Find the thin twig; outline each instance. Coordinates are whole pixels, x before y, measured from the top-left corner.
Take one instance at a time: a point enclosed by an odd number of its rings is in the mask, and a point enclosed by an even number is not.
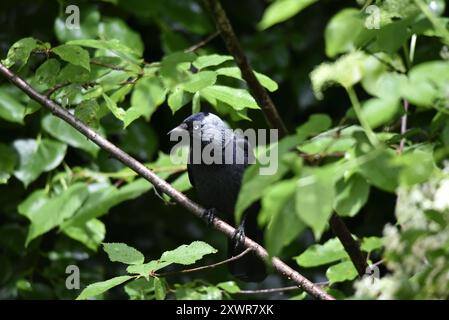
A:
[[[409,106],[408,100],[404,99],[403,102],[404,114],[401,118],[401,127],[400,132],[402,136],[406,133],[407,129],[407,118],[408,114]],[[405,137],[402,137],[400,143],[398,151],[398,152],[400,155],[403,151],[405,143]]]
[[[45,96],[49,98],[53,93],[62,88],[69,85],[71,83],[69,82],[63,82],[65,83],[61,83],[57,84],[51,88],[46,91]]]
[[[242,290],[235,293],[237,294],[260,294],[269,293],[282,292],[289,291],[302,290],[296,286],[289,286],[287,287],[271,288],[267,289],[247,290]],[[315,285],[320,286],[325,286],[329,285],[329,281],[327,281],[323,282],[315,283]]]
[[[252,95],[261,109],[267,122],[271,127],[279,130],[279,136],[282,137],[287,134],[287,129],[271,99],[264,87],[260,84],[253,71],[247,58],[242,49],[229,20],[219,1],[217,0],[204,0],[206,5],[211,12],[216,22],[217,28],[219,30],[228,50],[234,59],[241,72],[243,78],[246,82]]]
[[[248,248],[236,256],[226,259],[217,263],[212,264],[194,268],[175,271],[169,272],[159,273],[155,273],[151,274],[152,276],[161,277],[169,276],[173,275],[180,274],[195,272],[203,270],[208,269],[214,268],[222,265],[239,259],[245,255],[253,249],[249,248]],[[296,288],[298,288],[297,285]]]
[[[183,51],[185,52],[193,52],[204,46],[217,37],[220,33],[221,32],[217,31],[212,34],[208,36],[204,39],[188,48]]]
[[[192,201],[182,193],[178,191],[171,185],[141,163],[103,137],[72,114],[58,104],[38,92],[33,88],[24,80],[0,63],[0,73],[2,74],[18,88],[28,95],[32,99],[36,101],[46,108],[55,116],[63,120],[115,158],[144,178],[179,204],[199,218],[206,221],[205,214],[205,209]],[[292,280],[300,287],[311,295],[319,299],[328,300],[336,299],[276,257],[270,257],[266,249],[261,246],[248,237],[244,237],[242,243],[245,248],[251,248],[258,257],[264,261],[270,261],[275,270],[284,276]],[[217,217],[216,216],[210,224],[210,226],[226,235],[229,239],[234,236],[236,229]]]

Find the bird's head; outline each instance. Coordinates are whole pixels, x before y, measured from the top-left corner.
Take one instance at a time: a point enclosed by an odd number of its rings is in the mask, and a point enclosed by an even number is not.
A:
[[[188,134],[191,139],[198,139],[204,142],[208,143],[212,142],[217,141],[221,142],[226,130],[230,128],[216,115],[211,113],[205,112],[200,112],[192,115],[187,118],[178,126],[172,130],[167,134],[176,134],[180,136]]]

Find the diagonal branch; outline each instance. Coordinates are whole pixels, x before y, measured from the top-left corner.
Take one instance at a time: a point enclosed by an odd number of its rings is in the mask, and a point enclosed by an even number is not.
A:
[[[182,193],[178,191],[167,182],[159,177],[151,170],[103,137],[94,130],[85,124],[65,109],[45,96],[39,93],[24,80],[0,63],[0,73],[2,74],[17,87],[27,94],[30,98],[36,101],[46,108],[55,116],[63,120],[111,155],[151,183],[154,187],[170,196],[172,199],[198,217],[203,219],[204,215],[205,209],[189,199]],[[276,257],[271,257],[271,263],[276,271],[295,282],[296,284],[315,298],[326,300],[335,300],[332,296],[328,294],[320,288]],[[269,256],[265,248],[245,236],[244,242],[244,246],[254,251],[261,260],[269,262]],[[215,229],[225,234],[227,237],[232,238],[236,229],[216,217],[210,225]]]
[[[223,8],[218,0],[203,0],[211,12],[216,22],[217,28],[220,32],[228,50],[232,55],[241,72],[242,76],[247,83],[251,93],[261,108],[267,122],[270,126],[279,130],[279,136],[282,137],[288,133],[284,124],[278,113],[277,109],[264,87],[258,81],[243,51]],[[367,266],[366,260],[363,254],[360,250],[359,245],[354,239],[343,221],[340,217],[334,214],[329,222],[334,233],[342,243],[347,251],[353,263],[359,272],[359,275],[363,275]]]
[[[248,60],[243,51],[223,8],[218,0],[205,0],[206,5],[212,13],[215,19],[217,27],[225,43],[228,50],[234,58],[235,61],[241,71],[242,77],[247,82],[249,90],[259,106],[262,110],[267,122],[271,127],[279,130],[279,134],[281,137],[287,135],[287,130],[284,123],[280,117],[276,108],[264,87],[260,84],[255,75],[253,70],[250,65]]]

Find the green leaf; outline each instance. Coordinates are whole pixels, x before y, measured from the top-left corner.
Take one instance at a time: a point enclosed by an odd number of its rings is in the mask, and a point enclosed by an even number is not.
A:
[[[142,278],[138,278],[126,284],[124,287],[125,292],[126,292],[131,300],[150,300],[152,297],[152,293],[154,290],[154,278],[146,279]]]
[[[166,91],[157,77],[152,78],[143,78],[138,81],[133,91],[131,98],[131,108],[127,110],[125,115],[124,122],[125,128],[133,121],[143,115],[148,122],[152,114],[156,111],[157,107],[165,101]]]
[[[258,160],[258,162],[248,167],[245,171],[240,192],[237,201],[235,211],[235,216],[237,221],[240,221],[242,214],[254,201],[258,200],[271,185],[283,177],[289,169],[287,164],[281,161],[278,161],[278,166],[274,173],[275,174],[260,174],[262,169],[266,169],[262,162]],[[296,137],[291,136],[282,139],[281,141],[274,143],[268,147],[269,152],[264,156],[276,154],[277,160],[296,144]]]
[[[12,66],[17,63],[21,66],[25,65],[28,61],[29,57],[34,49],[35,49],[39,46],[37,40],[31,37],[27,37],[20,40],[14,43],[9,50],[6,59],[1,62],[8,68]]]
[[[262,30],[266,29],[276,24],[284,21],[292,17],[304,9],[317,1],[318,0],[277,0],[270,4],[267,8],[264,13],[262,19],[258,24],[258,28]]]
[[[217,77],[217,73],[213,71],[202,71],[191,75],[191,76],[188,81],[181,84],[181,88],[186,91],[193,93],[195,93],[200,90],[206,87],[208,87],[214,84],[215,84]]]
[[[75,183],[69,187],[60,194],[51,198],[46,197],[40,192],[35,192],[18,206],[18,212],[30,219],[31,224],[26,241],[27,246],[31,240],[49,231],[60,224],[65,220],[71,217],[83,203],[87,197],[88,194],[87,187],[84,183]],[[38,202],[34,201],[39,198]]]
[[[229,55],[210,54],[212,55],[205,55],[197,57],[192,63],[194,67],[200,70],[211,66],[216,66],[221,64],[227,61],[233,60],[233,57]]]
[[[384,242],[382,238],[371,236],[373,237],[365,237],[362,239],[361,250],[365,251],[366,252],[370,252],[381,248],[384,246]]]
[[[241,290],[237,284],[233,281],[225,281],[227,282],[222,282],[217,284],[217,288],[219,288],[231,294],[237,293],[241,291]]]
[[[144,257],[142,253],[134,248],[127,245],[123,243],[103,243],[103,250],[106,251],[111,262],[119,262],[132,265],[141,264],[144,262]]]
[[[254,72],[256,77],[261,84],[263,86],[269,90],[271,92],[275,92],[278,88],[278,84],[273,80],[267,76],[263,74],[256,72]],[[241,80],[243,80],[240,69],[237,67],[224,67],[226,68],[221,68],[216,70],[217,75],[223,75],[229,77],[235,78]]]
[[[14,173],[15,176],[27,186],[37,178],[41,173],[50,171],[57,167],[63,161],[67,147],[65,144],[48,139],[37,140],[29,139],[19,140],[14,141],[13,145],[19,156],[19,166]]]
[[[128,280],[134,278],[131,276],[119,276],[102,282],[98,282],[90,285],[85,288],[76,299],[77,300],[83,300],[97,296],[111,289],[112,288],[121,284]]]
[[[331,166],[330,168],[321,167],[320,169],[312,169],[306,174],[298,180],[296,192],[296,211],[300,219],[312,228],[316,239],[319,239],[324,231],[328,223],[328,220],[332,213],[335,193],[334,186],[334,182],[336,178],[335,173]]]
[[[151,185],[145,179],[140,178],[120,188],[108,185],[105,185],[97,190],[89,191],[89,196],[82,206],[71,219],[66,221],[61,227],[62,230],[71,226],[82,226],[90,220],[94,218],[97,218],[105,214],[113,207],[124,201],[136,198],[151,189]]]
[[[17,100],[17,98],[8,92],[5,87],[0,87],[0,117],[10,122],[22,124],[25,122],[23,121],[25,114],[25,106],[21,102]]]
[[[88,139],[82,134],[75,129],[64,121],[48,113],[42,120],[42,126],[45,131],[52,136],[62,142],[64,142],[73,147],[81,149],[95,156],[98,155],[99,147]]]
[[[99,119],[98,115],[100,110],[100,107],[98,103],[95,99],[91,99],[91,100],[84,101],[75,108],[75,116],[78,118],[87,125],[94,128],[98,128],[99,126]]]
[[[334,15],[326,27],[324,35],[326,55],[331,58],[335,57],[339,54],[354,51],[357,47],[356,41],[359,35],[364,29],[364,25],[361,13],[358,9],[352,8],[346,8]]]
[[[60,64],[58,60],[51,58],[46,61],[42,64],[39,67],[36,71],[35,76],[37,83],[45,85],[48,87],[53,87],[56,83],[56,78],[60,70]]]
[[[308,249],[298,256],[295,259],[299,266],[306,267],[314,267],[323,265],[327,264],[344,259],[349,258],[349,257],[339,239],[334,238],[327,241],[323,244],[316,244],[309,247]]]
[[[214,85],[205,88],[200,91],[200,94],[209,100],[209,99],[221,101],[228,104],[236,110],[240,111],[246,108],[259,109],[258,105],[254,99],[247,90],[242,89],[238,89],[225,86],[218,85]]]
[[[52,49],[52,52],[58,55],[61,59],[70,63],[74,65],[78,65],[84,68],[90,72],[90,60],[88,51],[80,47],[81,46],[64,44],[59,46]]]
[[[358,275],[357,271],[354,266],[352,262],[353,261],[348,260],[339,263],[328,268],[326,272],[326,275],[331,285],[332,284],[355,279]]]
[[[364,155],[367,160],[362,162],[359,167],[359,171],[364,178],[367,179],[368,183],[388,192],[394,192],[398,186],[399,182],[400,166],[394,162],[397,156],[396,152],[390,149],[384,149],[382,150],[372,150]],[[364,153],[361,152],[362,146],[358,145],[356,153],[358,157],[362,156]]]
[[[164,300],[166,295],[166,291],[164,283],[164,281],[159,278],[155,277],[157,278],[154,278],[154,286],[155,296],[157,300]]]
[[[185,105],[191,100],[192,96],[184,91],[185,90],[182,90],[181,86],[176,86],[173,91],[172,91],[168,97],[168,104],[171,109],[173,113],[173,114]]]
[[[64,233],[71,238],[80,242],[84,244],[88,248],[96,252],[99,246],[105,238],[106,230],[104,223],[97,219],[92,219],[84,225],[80,226],[72,226],[64,229]]]
[[[59,83],[73,83],[82,84],[86,82],[88,82],[90,75],[89,71],[84,68],[80,66],[71,64],[67,64],[66,66],[62,68],[62,69],[58,75],[56,81]]]
[[[308,137],[317,135],[319,133],[329,129],[332,124],[332,120],[328,115],[324,114],[314,114],[309,117],[306,123],[303,124],[295,130],[299,141],[300,142],[304,141]]]
[[[218,252],[217,250],[208,244],[204,242],[200,241],[195,241],[188,245],[182,245],[177,248],[173,250],[164,252],[160,259],[161,261],[169,263],[173,263],[185,265],[193,264],[194,263],[205,255]]]
[[[429,147],[417,148],[405,153],[399,158],[394,159],[393,163],[400,166],[402,169],[399,175],[399,183],[402,185],[408,186],[428,181],[433,172],[436,168],[435,162],[433,156],[433,149],[430,145]]]
[[[0,162],[0,184],[2,184],[7,183],[7,182],[10,177],[10,175],[13,171],[17,161],[17,157],[15,151],[9,146],[5,144],[1,143],[0,144],[0,155],[1,153]]]
[[[127,47],[132,49],[136,55],[140,57],[143,53],[144,47],[140,34],[131,29],[122,19],[108,17],[105,21],[100,23],[99,30],[99,34],[100,38],[107,40],[117,40],[123,44]]]
[[[105,101],[105,103],[107,107],[113,114],[116,118],[123,121],[125,116],[126,112],[125,110],[117,106],[116,102],[109,97],[105,94],[103,92],[102,96]]]
[[[363,103],[362,112],[363,118],[366,119],[370,127],[374,129],[382,125],[392,122],[396,117],[399,113],[400,109],[399,99],[389,99],[375,98],[367,100]]]
[[[359,211],[367,202],[370,190],[370,187],[366,180],[358,174],[353,174],[347,179],[343,178],[338,181],[336,185],[336,196],[334,202],[334,207],[336,212],[341,216],[348,216],[352,217],[356,215]]]
[[[270,255],[274,256],[279,254],[283,248],[296,238],[301,231],[305,229],[305,225],[295,213],[294,202],[294,197],[296,186],[296,179],[291,179],[279,182],[273,185],[267,190],[262,199],[262,209],[259,215],[259,219],[262,217],[266,217],[270,220],[265,232],[266,240],[265,240],[267,249]]]
[[[146,278],[149,279],[150,274],[171,264],[171,263],[163,261],[158,260],[154,260],[144,264],[131,265],[126,268],[127,272],[133,274],[138,274],[138,275]]]
[[[101,49],[118,53],[121,53],[127,55],[133,55],[137,56],[138,52],[130,48],[116,39],[103,40],[87,39],[81,39],[77,40],[73,40],[66,43],[69,45],[73,45],[82,46],[90,48]]]

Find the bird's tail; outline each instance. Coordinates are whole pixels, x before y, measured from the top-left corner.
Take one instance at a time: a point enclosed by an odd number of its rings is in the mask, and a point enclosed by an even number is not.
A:
[[[262,282],[267,276],[265,263],[252,251],[247,253],[242,257],[229,263],[229,269],[231,274],[241,281],[250,282]],[[246,236],[261,244],[263,243],[263,232],[257,225],[257,210],[250,210],[251,212],[245,216],[244,221],[242,226]],[[236,242],[230,239],[228,242],[228,258],[236,256],[247,249],[241,244],[236,246]],[[255,214],[251,213],[255,212]]]

